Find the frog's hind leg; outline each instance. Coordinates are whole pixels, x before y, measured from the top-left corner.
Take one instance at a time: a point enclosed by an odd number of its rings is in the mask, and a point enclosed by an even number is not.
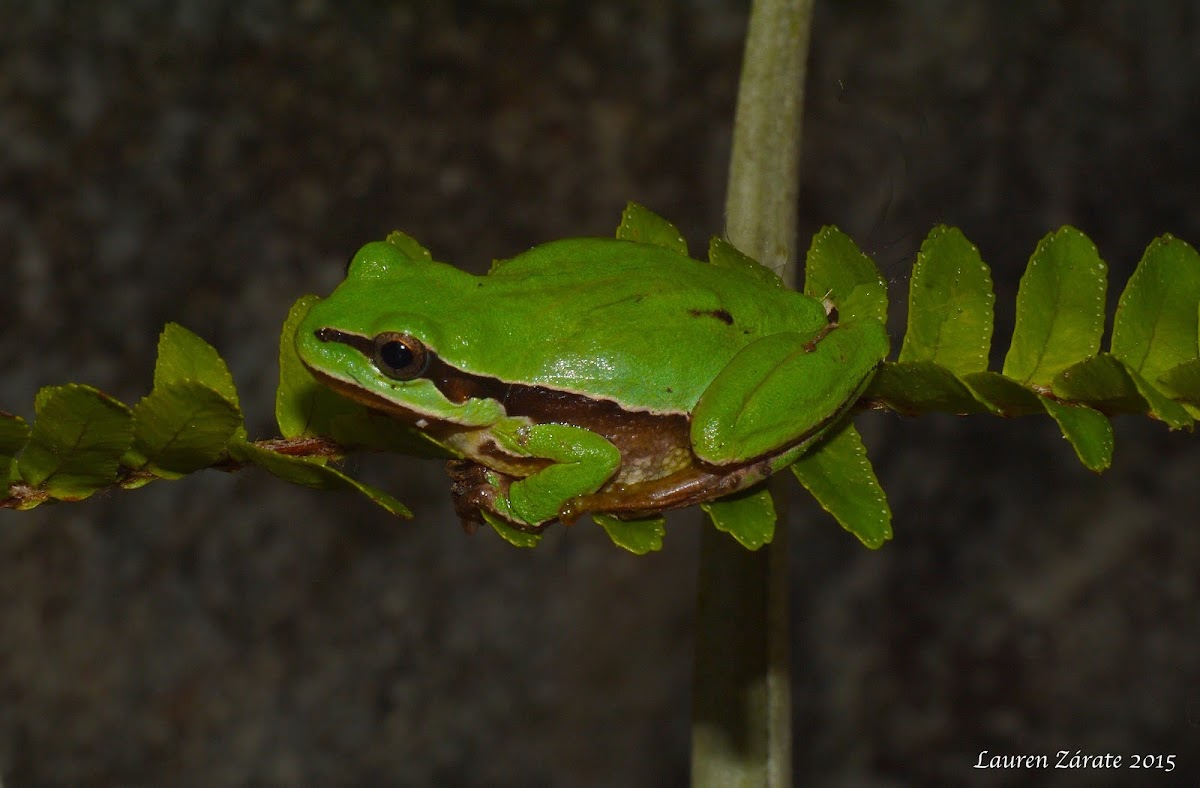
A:
[[[610,484],[595,493],[574,498],[563,507],[560,515],[563,522],[571,522],[584,514],[592,512],[610,514],[625,519],[634,519],[702,503],[733,494],[749,487],[770,476],[774,469],[770,457],[735,467],[713,467],[693,466],[659,478],[630,485]]]
[[[703,393],[693,412],[690,433],[693,450],[703,462],[719,466],[743,463],[810,441],[832,425],[854,403],[889,350],[886,329],[876,320],[860,320],[827,328],[813,337],[794,332],[765,336],[740,350]]]

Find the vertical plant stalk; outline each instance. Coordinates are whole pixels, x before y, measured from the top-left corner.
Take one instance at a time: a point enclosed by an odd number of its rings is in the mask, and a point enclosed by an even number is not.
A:
[[[791,698],[786,520],[782,506],[773,543],[752,553],[711,527],[702,534],[692,720],[692,786],[787,786],[791,784]],[[813,0],[754,0],[750,16],[736,111],[726,207],[728,239],[742,251],[776,270],[795,258],[800,142],[804,80]]]

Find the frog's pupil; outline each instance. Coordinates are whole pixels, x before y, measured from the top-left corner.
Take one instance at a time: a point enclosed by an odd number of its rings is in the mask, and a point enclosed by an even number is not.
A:
[[[410,348],[400,341],[392,341],[382,344],[378,352],[380,361],[390,369],[398,371],[403,370],[413,362],[414,355]]]

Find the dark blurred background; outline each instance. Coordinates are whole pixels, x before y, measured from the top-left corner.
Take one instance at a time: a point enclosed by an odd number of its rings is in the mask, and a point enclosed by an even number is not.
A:
[[[723,190],[746,4],[739,1],[408,3],[259,0],[91,3],[0,0],[0,407],[28,416],[39,386],[87,381],[132,402],[148,390],[158,330],[176,319],[208,339],[229,359],[255,437],[271,435],[277,333],[290,303],[306,292],[328,293],[358,245],[402,227],[444,259],[474,269],[553,237],[611,233],[626,200],[634,199],[678,222],[696,248],[722,227]],[[674,785],[685,783],[698,514],[673,519],[663,553],[638,559],[617,549],[590,523],[552,532],[537,551],[516,551],[488,532],[466,537],[453,519],[438,462],[356,460],[351,469],[395,491],[418,515],[404,523],[353,497],[297,489],[257,473],[203,476],[25,513],[0,512],[0,774],[8,785],[431,785]],[[1115,467],[1100,478],[1083,469],[1049,420],[872,415],[859,422],[895,512],[895,541],[870,553],[798,494],[793,527],[796,771],[806,785],[1143,783],[1144,772],[1000,773],[971,770],[979,753],[1177,754],[1180,783],[1200,779],[1200,439],[1139,419],[1118,420]],[[835,222],[874,255],[890,279],[899,318],[915,246],[935,222],[961,226],[995,270],[998,349],[1007,348],[1018,276],[1040,236],[1066,222],[1088,232],[1109,264],[1112,303],[1151,238],[1166,231],[1200,243],[1200,5],[1196,2],[818,2],[811,52],[800,214],[804,234]]]

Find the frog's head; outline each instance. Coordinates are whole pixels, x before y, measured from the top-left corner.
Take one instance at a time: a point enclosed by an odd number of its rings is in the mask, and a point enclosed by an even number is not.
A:
[[[329,297],[314,304],[297,328],[295,346],[302,363],[324,384],[347,397],[402,418],[421,427],[423,421],[434,420],[468,426],[486,426],[505,414],[501,405],[474,386],[463,387],[464,375],[441,361],[437,349],[445,340],[445,315],[468,274],[447,265],[411,255],[391,241],[366,244],[349,263],[346,278]]]

